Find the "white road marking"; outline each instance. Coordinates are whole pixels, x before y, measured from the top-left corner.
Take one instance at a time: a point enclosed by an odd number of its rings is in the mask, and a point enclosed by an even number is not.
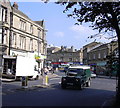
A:
[[[50,78],[52,79],[48,79],[50,80],[61,79],[59,78]]]

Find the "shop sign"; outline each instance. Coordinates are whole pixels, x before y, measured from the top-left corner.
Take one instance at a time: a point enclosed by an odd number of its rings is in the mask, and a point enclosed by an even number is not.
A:
[[[39,58],[41,57],[35,54],[35,59],[37,60],[41,59]]]
[[[106,62],[100,62],[96,64],[99,66],[105,66],[106,64]]]

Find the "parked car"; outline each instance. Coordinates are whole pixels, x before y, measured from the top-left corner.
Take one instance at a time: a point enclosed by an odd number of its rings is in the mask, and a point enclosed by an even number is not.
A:
[[[64,75],[61,80],[61,87],[64,89],[71,86],[74,87],[78,87],[76,88],[82,89],[84,86],[89,87],[91,83],[91,75],[90,66],[87,66],[84,65],[80,66],[73,66],[69,67],[67,72],[65,77]]]
[[[40,73],[38,71],[34,71],[34,75],[33,75],[32,79],[38,80],[40,76]]]
[[[91,78],[96,78],[96,75],[93,71],[91,74]]]

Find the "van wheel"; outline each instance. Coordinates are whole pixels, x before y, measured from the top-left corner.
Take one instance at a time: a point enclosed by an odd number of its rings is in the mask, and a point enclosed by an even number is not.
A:
[[[39,78],[38,74],[35,79],[36,80],[40,79]]]
[[[91,83],[90,78],[87,83],[86,81],[86,87],[90,87]]]

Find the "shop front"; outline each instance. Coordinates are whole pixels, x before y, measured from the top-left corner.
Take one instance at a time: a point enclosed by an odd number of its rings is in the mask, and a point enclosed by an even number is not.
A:
[[[105,61],[99,61],[101,62],[97,62],[96,70],[97,74],[101,75],[105,75],[106,73],[106,66],[107,62]]]

